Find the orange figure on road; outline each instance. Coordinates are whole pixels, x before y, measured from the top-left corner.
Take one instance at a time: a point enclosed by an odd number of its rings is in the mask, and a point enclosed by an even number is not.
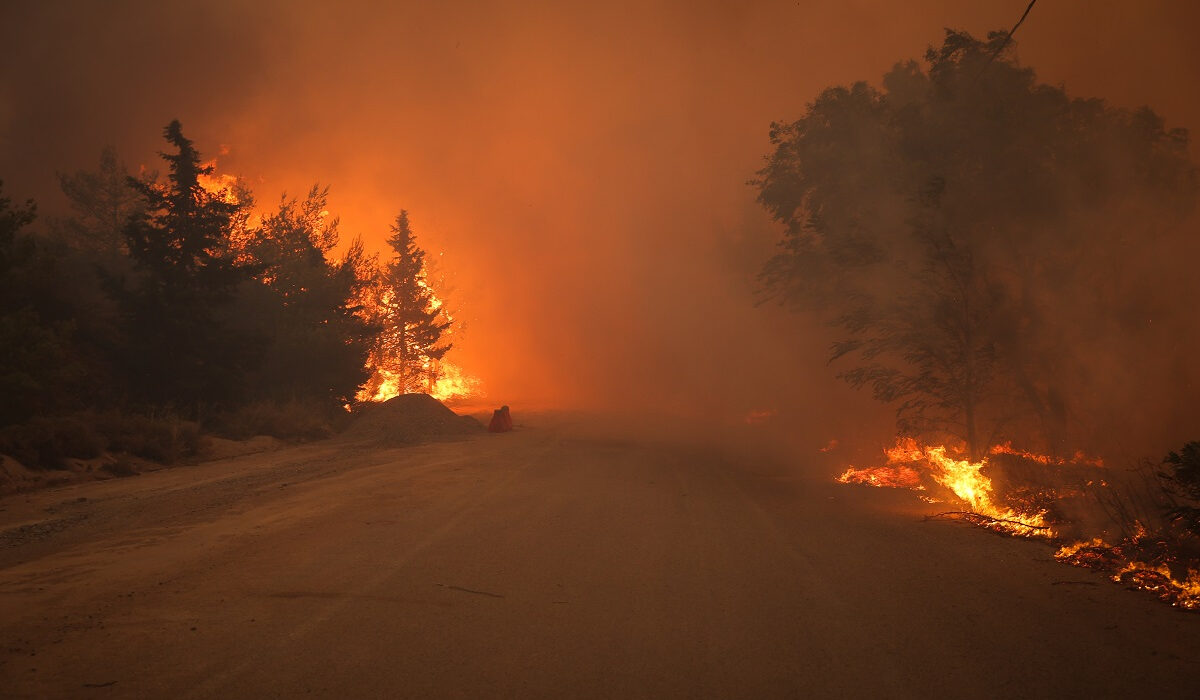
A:
[[[513,424],[509,408],[506,404],[500,408],[494,411],[488,430],[495,433],[512,431]]]

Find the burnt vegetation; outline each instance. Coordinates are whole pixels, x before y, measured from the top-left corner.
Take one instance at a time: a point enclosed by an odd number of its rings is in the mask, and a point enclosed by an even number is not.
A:
[[[1194,210],[1198,183],[1186,129],[1170,128],[1153,109],[1118,109],[1099,99],[1072,98],[1062,86],[1045,85],[1017,59],[1009,32],[993,32],[984,39],[948,29],[942,45],[929,48],[922,62],[898,62],[877,87],[862,82],[822,90],[799,120],[771,125],[772,150],[753,184],[763,205],[784,228],[780,248],[760,273],[763,296],[827,324],[837,335],[829,359],[846,382],[896,406],[898,433],[932,445],[945,444],[972,463],[981,463],[1007,505],[1022,513],[1041,513],[1060,538],[1090,542],[1075,563],[1103,563],[1117,576],[1166,577],[1153,585],[1176,593],[1195,577],[1190,605],[1200,605],[1200,446],[1192,442],[1160,463],[1128,458],[1131,447],[1165,454],[1185,432],[1195,435],[1193,397],[1194,310],[1183,308],[1199,292],[1189,266],[1198,251]],[[1079,451],[1124,456],[1128,469],[1080,463]],[[1050,457],[1042,461],[994,451],[1009,443]],[[1163,417],[1147,431],[1144,416]],[[1120,572],[1136,561],[1139,573]]]
[[[440,359],[448,347],[441,337],[451,322],[430,305],[422,274],[423,251],[417,246],[406,214],[400,215],[404,242],[383,265],[356,238],[343,244],[337,221],[328,211],[328,188],[315,186],[301,198],[282,197],[275,208],[259,214],[251,192],[238,180],[216,177],[176,120],[165,128],[164,173],[131,174],[110,148],[102,153],[98,169],[60,177],[71,214],[64,218],[39,222],[34,202],[16,203],[0,195],[0,449],[31,468],[63,468],[71,458],[88,459],[112,451],[165,463],[202,453],[207,433],[241,439],[262,433],[291,440],[328,436],[345,417],[374,370],[368,359],[391,362],[393,371],[406,373],[410,391],[428,387],[435,377],[428,358]],[[397,357],[377,349],[381,337],[402,337],[407,354]]]

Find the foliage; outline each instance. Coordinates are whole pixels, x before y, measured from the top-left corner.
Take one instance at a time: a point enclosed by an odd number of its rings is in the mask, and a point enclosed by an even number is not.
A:
[[[255,401],[238,407],[209,421],[216,434],[233,439],[241,440],[260,435],[266,435],[285,440],[315,440],[330,437],[348,414],[339,407],[332,407],[326,402],[293,399],[284,401],[271,400]]]
[[[1168,512],[1168,517],[1171,522],[1196,536],[1200,537],[1200,508],[1195,504],[1200,503],[1200,441],[1193,441],[1186,444],[1177,452],[1170,452],[1162,462],[1167,471],[1160,473],[1168,484],[1178,490],[1184,498],[1190,500],[1192,504],[1177,505]]]
[[[238,301],[244,319],[250,319],[258,326],[252,330],[266,339],[261,364],[249,377],[250,395],[288,401],[303,397],[323,399],[339,407],[351,400],[368,375],[364,368],[375,328],[357,314],[356,301],[369,281],[360,277],[360,270],[370,264],[360,240],[353,241],[342,258],[330,259],[330,253],[339,241],[337,218],[330,218],[327,208],[328,188],[313,187],[303,200],[283,199],[275,213],[267,216],[243,249],[256,272],[257,284],[245,286]]]
[[[65,458],[79,458],[86,459],[98,456],[106,446],[106,441],[91,422],[74,416],[58,417],[43,417],[39,416],[19,425],[10,425],[0,430],[0,453],[10,455],[26,466],[56,469],[65,468]]]
[[[111,411],[100,414],[94,418],[97,428],[107,441],[109,449],[115,452],[121,452],[167,464],[174,463],[182,459],[196,456],[202,453],[207,443],[199,423],[182,419],[172,412],[132,413]]]
[[[315,186],[301,198],[282,197],[276,209],[259,216],[249,189],[205,164],[177,120],[166,126],[165,178],[143,172],[132,176],[110,147],[101,152],[98,168],[59,176],[70,214],[36,230],[33,204],[17,205],[0,195],[0,450],[32,466],[59,468],[67,457],[91,457],[103,450],[169,463],[196,455],[205,447],[202,427],[238,438],[267,434],[286,439],[316,439],[330,435],[347,416],[346,410],[376,365],[401,373],[412,388],[425,388],[448,346],[441,336],[450,325],[425,282],[424,252],[415,244],[406,211],[398,219],[390,242],[395,255],[382,270],[358,238],[341,245],[337,218],[328,214],[328,188]],[[111,469],[127,474],[133,469],[123,461]]]
[[[168,167],[167,182],[160,184],[129,180],[145,201],[144,211],[130,219],[124,230],[134,269],[131,283],[118,293],[124,317],[124,370],[134,396],[156,403],[176,402],[194,412],[201,403],[218,403],[236,400],[243,386],[243,373],[256,357],[256,344],[229,323],[236,285],[250,276],[248,270],[234,259],[229,238],[231,225],[242,206],[202,187],[200,177],[211,174],[212,166],[201,166],[199,155],[177,120],[165,127],[164,137],[178,152],[161,154]]]
[[[1197,173],[1187,157],[1187,133],[1168,129],[1154,112],[1113,109],[1098,100],[1070,99],[1062,89],[1037,83],[1033,71],[1018,64],[1001,31],[981,41],[964,32],[948,31],[942,46],[927,50],[924,67],[912,62],[897,64],[883,79],[882,90],[863,83],[823,90],[800,120],[771,127],[773,150],[755,182],[762,205],[786,228],[779,250],[760,274],[765,296],[821,316],[845,335],[833,348],[832,360],[854,363],[840,374],[851,385],[870,388],[877,399],[896,403],[899,426],[906,433],[938,433],[962,439],[975,459],[1010,432],[1039,433],[1050,449],[1061,449],[1070,411],[1066,399],[1072,364],[1062,320],[1096,304],[1096,295],[1121,299],[1120,279],[1104,263],[1127,238],[1153,235],[1155,222],[1188,211],[1194,199]],[[1023,425],[1027,415],[1037,416],[1037,425]]]
[[[73,215],[59,224],[60,232],[75,248],[97,254],[110,263],[118,256],[127,253],[125,229],[130,219],[144,214],[145,202],[139,192],[153,185],[156,175],[145,172],[135,179],[137,186],[131,186],[129,172],[112,147],[105,147],[101,153],[98,170],[59,175],[60,188],[68,200]]]
[[[49,314],[51,295],[44,293],[59,275],[55,259],[40,248],[36,239],[23,230],[36,219],[32,201],[17,207],[0,191],[0,397],[0,426],[26,419],[41,411],[53,409],[65,403],[79,371],[71,356],[73,325],[69,320],[56,318]]]

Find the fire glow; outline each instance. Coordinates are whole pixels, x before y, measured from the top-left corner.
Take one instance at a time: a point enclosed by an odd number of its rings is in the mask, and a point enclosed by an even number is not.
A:
[[[991,479],[982,473],[988,459],[975,462],[950,456],[945,446],[923,446],[911,438],[900,438],[894,446],[885,450],[886,462],[885,466],[866,468],[850,467],[836,479],[841,483],[857,483],[873,486],[925,490],[921,475],[927,475],[933,483],[948,489],[962,504],[965,510],[955,514],[994,530],[1010,534],[1031,537],[1054,538],[1054,532],[1047,522],[1045,510],[1027,511],[1013,508],[998,502]]]
[[[481,380],[454,364],[443,360],[437,361],[426,357],[422,359],[422,370],[432,378],[426,392],[439,401],[458,400],[475,397],[483,397]],[[235,175],[217,172],[217,159],[213,159],[201,164],[202,171],[197,177],[200,187],[209,194],[232,206],[240,204],[238,189],[239,180]],[[382,402],[404,393],[405,382],[403,377],[383,367],[372,367],[368,361],[367,369],[372,372],[371,380],[364,386],[377,387],[373,392],[363,387],[355,397],[359,401]],[[453,317],[438,294],[425,280],[421,279],[417,283],[431,292],[430,309],[443,315],[448,322],[454,322]],[[360,299],[364,313],[369,316],[375,310],[369,299]],[[446,332],[446,336],[451,336],[456,328],[452,325]],[[329,217],[329,210],[319,212],[322,219]],[[234,231],[233,238],[238,240],[238,232]],[[223,147],[223,155],[228,149]]]
[[[1058,548],[1054,556],[1058,561],[1103,572],[1114,582],[1151,593],[1165,602],[1185,610],[1200,611],[1200,570],[1179,566],[1167,547],[1139,524],[1134,534],[1112,545],[1103,536],[1072,542],[1062,540],[1049,521],[1047,511],[1011,506],[997,496],[991,479],[982,472],[989,459],[974,462],[949,456],[946,446],[929,447],[909,438],[901,438],[893,447],[885,449],[886,462],[883,466],[863,468],[850,467],[836,479],[841,483],[926,491],[926,485],[945,487],[965,509],[940,515],[958,518],[1000,533],[1021,537],[1050,539]],[[989,456],[1005,455],[1048,467],[1059,467],[1067,465],[1103,467],[1103,460],[1080,453],[1066,459],[1019,450],[1006,443],[989,449]],[[1107,483],[1099,480],[1094,482],[1105,488]],[[1056,498],[1064,497],[1064,492],[1056,492]]]
[[[424,356],[421,369],[433,378],[425,392],[439,401],[458,400],[483,396],[480,379],[467,373],[458,366],[444,360],[437,361]],[[405,378],[383,367],[367,366],[373,373],[366,386],[376,386],[374,393],[365,388],[355,397],[360,401],[380,402],[389,400],[405,392]],[[451,323],[454,319],[437,293],[423,278],[417,283],[430,291],[430,309],[440,313]],[[455,329],[453,325],[445,331],[447,336],[451,336]],[[368,314],[373,310],[365,309]]]
[[[1056,560],[1076,566],[1107,572],[1112,581],[1151,593],[1163,601],[1186,610],[1200,611],[1200,572],[1193,568],[1173,571],[1167,560],[1155,562],[1143,561],[1137,558],[1137,553],[1146,550],[1154,551],[1154,542],[1144,528],[1139,527],[1139,531],[1133,536],[1113,545],[1098,537],[1061,546],[1054,555]]]

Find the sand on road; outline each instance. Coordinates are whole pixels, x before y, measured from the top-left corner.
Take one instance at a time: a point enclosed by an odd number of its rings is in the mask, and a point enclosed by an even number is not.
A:
[[[716,698],[929,697],[998,698],[1139,697],[1194,691],[1200,681],[1200,619],[1106,582],[1100,575],[1054,563],[1046,545],[1007,539],[951,523],[922,521],[923,506],[900,494],[837,486],[795,464],[765,464],[763,455],[701,444],[580,430],[572,420],[544,417],[516,432],[406,448],[386,448],[335,440],[102,483],[89,483],[0,499],[0,696],[218,698],[317,697],[711,697]]]

